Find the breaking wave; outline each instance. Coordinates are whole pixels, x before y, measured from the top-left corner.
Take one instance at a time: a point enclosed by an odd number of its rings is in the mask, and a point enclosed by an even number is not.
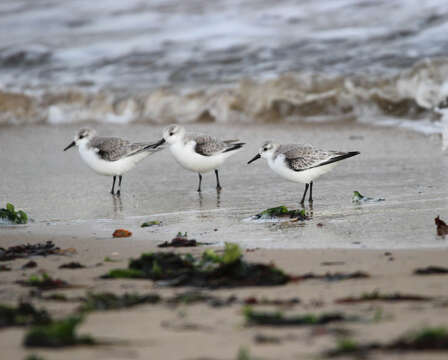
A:
[[[187,91],[177,91],[171,88],[164,88],[127,94],[122,91],[106,90],[89,90],[82,86],[34,91],[16,92],[0,91],[0,124],[27,124],[38,123],[57,124],[91,122],[116,123],[124,124],[138,122],[161,124],[174,122],[185,123],[201,122],[240,123],[336,121],[356,120],[361,122],[374,123],[394,119],[398,121],[411,121],[418,130],[439,132],[439,124],[434,109],[448,97],[448,58],[438,58],[417,63],[411,68],[389,77],[379,77],[355,75],[351,76],[333,76],[315,73],[288,73],[275,78],[261,81],[243,79],[233,86]]]

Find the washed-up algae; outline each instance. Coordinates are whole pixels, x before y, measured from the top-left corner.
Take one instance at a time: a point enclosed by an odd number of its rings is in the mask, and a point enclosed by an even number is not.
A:
[[[312,280],[322,280],[331,282],[336,281],[340,281],[354,279],[365,279],[370,277],[370,274],[360,271],[355,271],[357,272],[345,273],[341,272],[337,272],[333,273],[329,272],[322,274],[307,273],[299,276],[295,276],[293,280],[297,281]]]
[[[86,335],[80,336],[76,334],[76,329],[82,321],[82,317],[78,316],[71,316],[61,320],[54,321],[46,325],[33,326],[26,334],[23,342],[25,347],[51,347],[55,348],[68,346],[81,345],[92,345],[96,343],[93,338]]]
[[[60,279],[55,279],[45,273],[38,275],[34,275],[30,276],[28,280],[21,280],[15,281],[19,284],[26,286],[35,287],[41,290],[45,290],[60,289],[73,287],[65,281]]]
[[[448,351],[448,330],[444,327],[428,327],[420,330],[409,332],[388,343],[381,343],[377,342],[363,343],[358,344],[357,342],[351,339],[345,339],[339,340],[337,346],[324,354],[328,357],[352,356],[355,357],[367,357],[370,351],[380,351],[384,352],[393,351],[409,352],[424,351]]]
[[[382,294],[376,291],[369,293],[365,293],[358,297],[347,297],[336,299],[334,303],[343,304],[347,304],[367,302],[378,301],[392,302],[409,301],[416,302],[429,301],[433,299],[430,297],[412,294],[403,294],[399,293],[389,294]]]
[[[16,306],[0,305],[0,328],[4,327],[15,326],[39,325],[43,324],[47,324],[51,322],[51,318],[47,311],[43,309],[37,310],[33,305],[29,303],[21,302]]]
[[[210,249],[203,252],[202,257],[195,257],[190,254],[179,254],[162,252],[143,254],[139,258],[131,260],[127,269],[116,269],[103,276],[103,278],[143,278],[158,281],[161,285],[174,286],[179,286],[183,285],[214,288],[219,287],[283,285],[290,281],[291,277],[271,264],[267,265],[258,263],[248,263],[243,258],[241,249],[235,244],[226,243],[222,256]]]
[[[84,268],[86,267],[78,262],[68,262],[70,263],[66,263],[59,266],[60,269],[77,269]]]
[[[439,266],[435,266],[431,265],[433,266],[428,266],[424,268],[419,268],[415,270],[414,269],[414,274],[417,275],[441,275],[448,274],[448,268],[446,267]]]
[[[279,206],[277,207],[269,208],[251,217],[254,220],[265,220],[281,218],[286,218],[303,220],[307,220],[310,218],[306,214],[305,209],[290,210],[285,206]]]
[[[122,295],[118,295],[108,292],[103,293],[89,293],[84,300],[84,304],[81,304],[80,311],[111,310],[131,307],[143,304],[154,304],[158,303],[163,299],[157,294],[147,294],[141,295],[136,293],[132,294],[126,293]]]
[[[358,317],[348,316],[342,313],[325,313],[317,315],[313,314],[295,315],[286,316],[282,312],[276,311],[256,311],[252,309],[253,308],[249,306],[244,309],[244,316],[248,325],[284,326],[304,326],[325,325],[329,323],[337,322],[358,321]]]
[[[4,221],[7,225],[10,224],[25,224],[28,222],[28,218],[27,214],[23,211],[22,210],[16,211],[14,205],[10,203],[7,203],[5,208],[0,209],[0,219]]]
[[[30,244],[25,244],[8,247],[8,249],[0,248],[0,261],[8,261],[17,259],[22,258],[27,258],[31,256],[38,256],[59,255],[63,254],[63,250],[55,246],[53,242],[47,241],[46,243]]]

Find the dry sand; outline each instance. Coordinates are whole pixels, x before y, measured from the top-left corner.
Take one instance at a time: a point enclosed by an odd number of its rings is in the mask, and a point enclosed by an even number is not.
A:
[[[50,359],[236,359],[239,348],[248,348],[252,356],[262,359],[315,359],[325,350],[335,345],[337,336],[330,329],[345,329],[353,332],[348,337],[361,341],[388,341],[408,331],[431,325],[448,325],[447,276],[417,276],[412,273],[415,268],[431,265],[447,266],[447,242],[435,234],[434,216],[448,214],[447,160],[440,151],[440,140],[402,131],[348,125],[339,129],[326,125],[307,127],[272,126],[234,128],[204,124],[201,128],[212,133],[251,139],[246,152],[237,155],[222,172],[224,190],[217,200],[212,174],[205,177],[202,200],[195,192],[196,176],[182,171],[165,153],[157,154],[127,176],[121,202],[112,199],[108,193],[111,180],[89,173],[76,152],[62,154],[61,150],[70,140],[76,128],[66,127],[3,128],[0,134],[2,175],[1,194],[8,200],[25,209],[36,221],[27,226],[2,228],[0,232],[1,247],[52,240],[61,248],[76,248],[77,255],[34,258],[38,265],[37,269],[21,270],[24,260],[9,261],[12,271],[1,273],[0,302],[14,304],[20,299],[29,299],[29,289],[14,283],[42,270],[83,288],[59,291],[70,297],[84,295],[86,291],[155,292],[165,297],[186,290],[159,287],[151,281],[98,279],[109,269],[126,266],[128,258],[156,249],[156,243],[171,239],[177,231],[185,231],[197,240],[214,242],[219,249],[225,241],[237,242],[246,249],[244,255],[249,261],[272,262],[290,274],[361,271],[369,272],[371,278],[336,282],[313,280],[291,283],[285,286],[210,290],[205,292],[224,298],[234,294],[239,300],[251,297],[274,299],[300,298],[300,304],[283,310],[287,314],[319,313],[336,310],[358,315],[371,320],[362,323],[340,324],[322,327],[280,328],[246,326],[241,304],[217,308],[204,304],[170,307],[166,305],[145,305],[126,310],[92,313],[78,331],[112,343],[95,347],[76,347],[62,350],[28,351],[21,346],[24,329],[12,328],[0,330],[0,345],[4,359],[23,359],[27,353],[38,353]],[[295,206],[303,187],[282,182],[261,162],[249,169],[243,162],[253,156],[260,142],[266,138],[292,140],[296,138],[330,149],[360,150],[362,155],[344,163],[331,174],[316,182],[316,195],[311,220],[303,223],[263,224],[245,223],[243,219],[267,207],[279,205]],[[376,290],[385,293],[419,294],[435,298],[426,302],[370,302],[348,305],[334,304],[335,298],[357,296]],[[137,125],[127,128],[114,127],[108,134],[126,132],[126,137],[144,140],[146,131],[156,139],[161,129]],[[34,300],[35,305],[47,307],[56,318],[71,313],[79,304]],[[376,359],[446,359],[446,353],[390,354],[373,354]],[[368,195],[386,197],[386,202],[361,206],[350,204],[353,189]],[[135,232],[129,239],[113,239],[110,234],[120,226]],[[77,260],[88,267],[80,270],[59,270],[58,265]],[[259,344],[254,339],[259,334],[280,338],[280,344]],[[144,220],[160,219],[163,226],[143,229],[138,227]],[[119,261],[112,263],[102,261],[107,255]],[[205,247],[191,249],[192,254],[200,254]],[[340,265],[325,265],[337,261]]]

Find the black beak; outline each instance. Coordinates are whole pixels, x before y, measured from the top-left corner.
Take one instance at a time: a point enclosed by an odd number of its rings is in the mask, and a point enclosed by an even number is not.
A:
[[[151,144],[151,148],[156,148],[161,145],[165,143],[166,142],[164,138],[161,139],[161,140],[157,142],[152,145]]]
[[[75,141],[72,141],[65,149],[64,147],[64,151],[65,151],[76,145]]]
[[[249,164],[260,158],[261,156],[262,155],[258,154],[247,163]]]

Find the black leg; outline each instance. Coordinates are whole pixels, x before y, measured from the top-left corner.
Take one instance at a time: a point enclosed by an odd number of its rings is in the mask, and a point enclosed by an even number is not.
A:
[[[201,192],[201,188],[202,176],[200,173],[198,173],[199,177],[199,182],[197,192]]]
[[[305,199],[309,186],[309,184],[306,184],[304,194],[303,192],[303,196],[300,203],[303,204],[304,204]]]
[[[116,178],[116,176],[113,176],[113,183],[112,188],[110,193],[113,195],[114,195],[114,190]]]
[[[310,185],[310,191],[309,198],[309,202],[313,202],[312,193],[313,186],[313,182],[311,180]]]
[[[119,179],[119,188],[116,194],[118,195],[116,196],[120,196],[121,192],[121,185],[122,181],[122,177],[120,174]]]
[[[219,170],[215,169],[216,181],[217,183],[216,188],[217,190],[221,190],[222,188],[220,184],[219,178],[218,171]]]

